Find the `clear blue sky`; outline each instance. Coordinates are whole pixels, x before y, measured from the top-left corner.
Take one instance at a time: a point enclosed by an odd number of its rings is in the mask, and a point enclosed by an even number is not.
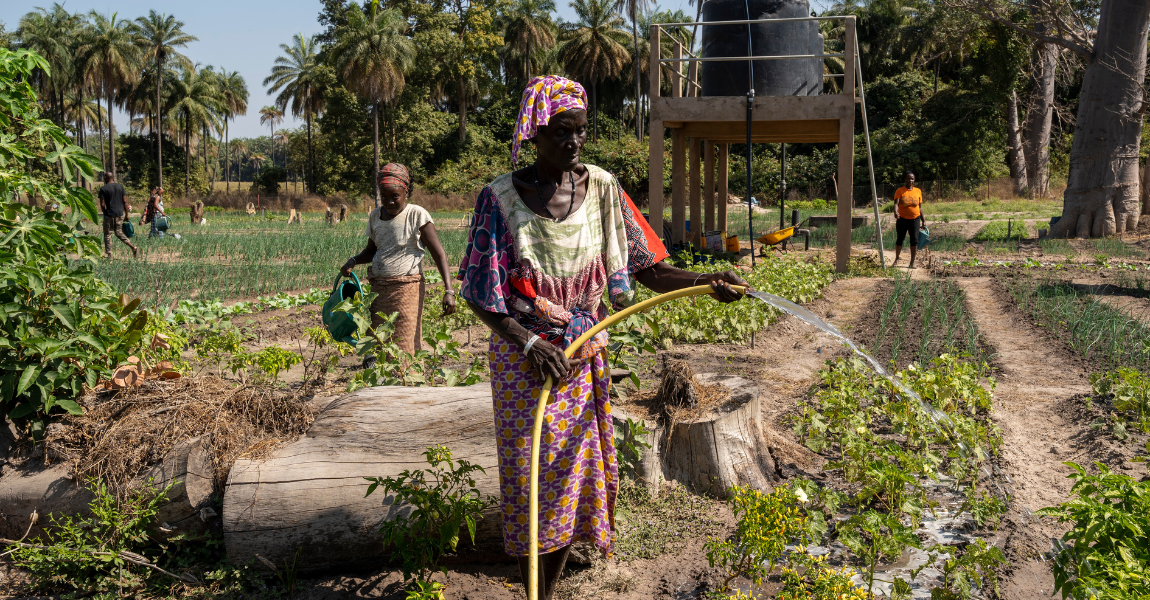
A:
[[[273,103],[274,97],[268,95],[262,83],[279,51],[279,44],[286,43],[299,31],[307,35],[318,33],[320,29],[317,18],[321,4],[315,0],[198,0],[191,2],[180,2],[149,0],[67,0],[63,5],[72,12],[88,12],[92,9],[109,14],[115,11],[119,17],[131,19],[146,14],[151,9],[171,14],[185,22],[185,31],[200,38],[182,51],[193,61],[240,72],[247,82],[250,95],[248,115],[237,118],[231,126],[231,134],[236,137],[250,137],[268,134],[268,129],[259,124],[258,108]],[[3,0],[0,4],[0,20],[8,31],[15,29],[21,17],[38,6],[49,7],[52,0]],[[693,14],[695,9],[685,0],[662,0],[660,8],[678,9]],[[574,20],[574,14],[566,0],[556,0],[559,16],[567,20]],[[126,124],[125,115],[116,114],[117,129],[122,131]],[[821,12],[828,1],[812,0],[812,7]],[[282,126],[293,127],[301,125],[289,116]]]

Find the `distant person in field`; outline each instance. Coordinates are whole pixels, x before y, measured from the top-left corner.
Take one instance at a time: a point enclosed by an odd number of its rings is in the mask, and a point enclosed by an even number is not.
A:
[[[920,227],[925,221],[922,211],[923,198],[920,188],[915,187],[916,175],[909,171],[904,174],[904,186],[895,191],[894,197],[896,204],[896,241],[894,266],[898,263],[903,246],[905,237],[909,234],[910,238],[910,268],[915,268],[915,261],[918,247]]]
[[[407,203],[411,188],[411,178],[407,168],[397,163],[390,163],[380,170],[381,206],[370,213],[366,231],[368,240],[363,252],[348,259],[340,271],[346,277],[357,264],[369,264],[368,277],[372,291],[378,295],[370,307],[372,328],[384,322],[378,313],[398,313],[392,340],[405,352],[412,354],[421,348],[421,324],[425,290],[422,262],[425,253],[429,250],[444,282],[442,309],[445,316],[456,311],[455,291],[448,270],[447,256],[440,242],[431,216],[423,207]],[[370,366],[371,361],[365,361],[365,366]]]
[[[123,230],[123,224],[128,208],[125,198],[125,188],[120,184],[115,182],[113,175],[107,171],[104,175],[105,184],[99,189],[98,194],[99,207],[103,216],[104,254],[106,258],[111,258],[111,240],[113,235],[133,250],[133,256],[139,258],[139,249],[130,242]]]
[[[164,216],[164,207],[162,198],[163,188],[154,188],[150,195],[143,214],[141,218],[140,224],[148,223],[151,225],[149,237],[162,237],[163,233],[156,228],[156,219],[161,216]]]

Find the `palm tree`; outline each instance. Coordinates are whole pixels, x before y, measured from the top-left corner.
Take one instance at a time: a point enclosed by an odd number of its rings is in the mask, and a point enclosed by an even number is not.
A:
[[[621,13],[631,21],[633,46],[634,51],[633,56],[634,81],[635,85],[636,119],[635,118],[636,136],[641,141],[643,137],[642,130],[641,113],[639,109],[641,94],[639,48],[638,24],[642,16],[650,11],[650,0],[616,0],[615,10]],[[703,0],[696,0],[701,8]]]
[[[106,101],[109,129],[111,174],[116,175],[115,135],[112,104],[115,93],[135,75],[140,53],[128,21],[119,20],[115,12],[110,18],[95,11],[89,13],[91,21],[90,29],[83,42],[78,49],[78,54],[93,74],[94,82],[103,90]]]
[[[618,78],[631,56],[625,47],[626,33],[620,28],[624,21],[610,9],[614,0],[574,0],[571,5],[579,18],[576,28],[569,34],[569,38],[559,47],[559,57],[566,71],[583,82],[590,82],[592,87],[592,104],[594,112],[593,141],[598,140],[597,115],[597,85],[600,80]]]
[[[319,85],[318,76],[323,68],[318,59],[318,43],[315,37],[305,37],[299,32],[292,40],[292,45],[280,44],[283,55],[276,58],[270,74],[263,82],[263,86],[271,85],[267,92],[280,92],[276,99],[276,105],[282,109],[286,109],[290,101],[292,115],[296,117],[305,116],[308,138],[308,191],[315,192],[314,165],[314,151],[312,139],[312,120],[324,108],[323,86]]]
[[[64,126],[63,105],[64,92],[69,86],[69,81],[74,72],[75,49],[85,23],[82,15],[69,13],[58,1],[49,9],[39,7],[22,17],[16,33],[21,46],[40,54],[49,64],[50,74],[36,69],[35,82],[49,99],[49,104],[54,121],[59,125]]]
[[[289,133],[285,130],[281,129],[273,132],[271,139],[274,146],[278,146],[282,148],[283,158],[283,167],[286,171],[288,167],[287,145],[289,140]]]
[[[225,69],[221,69],[218,82],[221,99],[224,110],[224,117],[225,155],[224,159],[226,183],[226,193],[230,193],[230,148],[228,120],[234,120],[237,115],[245,115],[247,110],[248,92],[244,78],[236,71],[229,72]]]
[[[337,42],[332,52],[334,63],[340,71],[351,89],[371,102],[373,110],[373,176],[376,207],[380,206],[381,200],[378,179],[380,166],[379,125],[379,111],[381,103],[390,103],[401,93],[405,85],[405,74],[414,63],[415,53],[414,43],[402,33],[407,29],[407,21],[399,11],[391,9],[380,10],[378,0],[373,0],[367,11],[349,10],[347,24],[336,31]]]
[[[259,110],[261,116],[260,121],[261,125],[268,124],[273,143],[274,142],[275,130],[275,126],[283,122],[284,111],[278,109],[274,106],[265,106]],[[272,163],[274,167],[274,145],[271,156]]]
[[[137,17],[133,29],[137,37],[136,44],[142,49],[142,59],[155,65],[155,107],[157,142],[157,162],[159,187],[163,186],[162,160],[163,114],[163,105],[161,97],[165,68],[169,60],[173,60],[186,71],[194,68],[187,57],[177,52],[176,48],[186,47],[189,43],[199,39],[183,31],[184,22],[180,21],[169,15],[159,13],[150,9],[148,17]]]
[[[255,179],[258,179],[260,174],[261,169],[260,169],[262,162],[266,160],[266,157],[262,153],[253,153],[247,158],[256,167],[256,172]]]
[[[202,126],[215,128],[220,126],[218,115],[223,113],[223,107],[214,83],[214,74],[209,71],[201,71],[191,68],[184,71],[172,90],[173,105],[169,109],[169,117],[182,119],[185,137],[185,195],[188,190],[190,175],[190,152],[192,131]]]
[[[516,4],[509,12],[510,16],[505,25],[504,41],[506,45],[524,59],[524,71],[526,80],[530,81],[533,71],[533,52],[540,50],[544,50],[554,46],[556,42],[556,27],[550,15],[556,10],[553,0],[518,0]]]
[[[237,170],[237,189],[242,191],[240,184],[242,183],[242,161],[248,150],[247,143],[241,139],[235,142],[231,142],[230,146],[234,149],[234,159]],[[229,172],[231,165],[229,162]]]

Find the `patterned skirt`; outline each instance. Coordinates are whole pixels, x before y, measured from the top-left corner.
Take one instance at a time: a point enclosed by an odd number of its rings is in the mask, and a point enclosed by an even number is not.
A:
[[[424,279],[422,274],[392,277],[369,277],[371,291],[377,294],[370,307],[372,328],[383,322],[378,313],[398,313],[392,338],[403,351],[412,354],[421,348],[422,330],[421,326],[425,287]]]
[[[609,370],[602,354],[583,363],[574,377],[555,386],[545,412],[540,451],[540,495],[539,550],[541,554],[557,550],[578,541],[590,541],[610,557],[614,540],[614,514],[618,477],[609,397]],[[533,414],[544,382],[517,346],[493,334],[489,351],[501,487],[505,550],[511,556],[529,555],[529,484]]]

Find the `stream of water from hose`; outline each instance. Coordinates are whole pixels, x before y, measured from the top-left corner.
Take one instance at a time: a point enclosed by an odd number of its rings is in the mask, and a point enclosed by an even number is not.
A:
[[[907,386],[898,378],[891,374],[874,358],[860,348],[833,325],[815,315],[814,313],[784,298],[765,292],[755,291],[748,294],[753,297],[797,318],[839,340],[867,362],[876,373],[888,381],[905,397],[915,400],[934,425],[936,429],[950,435],[965,455],[967,448],[954,434],[951,420],[947,414],[933,407]]]

